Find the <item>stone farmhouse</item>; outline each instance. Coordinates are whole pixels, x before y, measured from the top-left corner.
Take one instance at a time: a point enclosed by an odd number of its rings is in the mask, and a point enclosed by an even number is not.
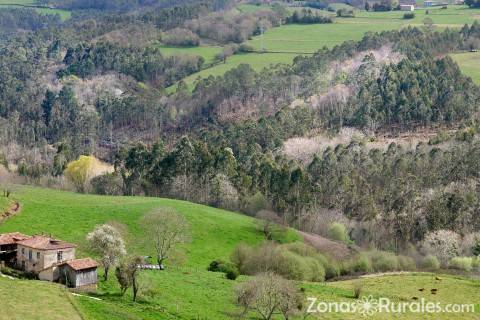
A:
[[[75,245],[43,235],[38,235],[30,236],[15,232],[16,233],[0,234],[0,262],[10,267],[34,274],[41,280],[64,283],[70,287],[96,286],[97,280],[97,263],[90,258],[80,259],[75,259]]]

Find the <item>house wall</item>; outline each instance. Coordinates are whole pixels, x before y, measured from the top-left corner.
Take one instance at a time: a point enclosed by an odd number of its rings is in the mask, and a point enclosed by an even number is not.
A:
[[[74,270],[67,265],[61,267],[60,274],[61,282],[65,284],[65,276],[68,281],[68,286],[76,288],[77,287],[85,286],[95,284],[97,283],[97,269],[95,268],[77,271]]]
[[[76,272],[76,287],[95,284],[97,283],[97,270],[96,268],[94,269],[84,270]]]
[[[30,248],[19,244],[17,251],[17,267],[21,268],[24,262],[24,270],[28,272],[32,272],[39,273],[40,271],[50,267],[56,263],[61,261],[57,261],[57,254],[60,250],[62,253],[62,261],[70,260],[75,258],[75,248],[70,248],[58,250],[39,250]],[[32,252],[30,260],[29,252]],[[37,258],[37,253],[40,255]]]
[[[40,280],[49,281],[57,281],[59,278],[59,268],[54,266],[55,267],[48,268],[39,272],[38,276]]]

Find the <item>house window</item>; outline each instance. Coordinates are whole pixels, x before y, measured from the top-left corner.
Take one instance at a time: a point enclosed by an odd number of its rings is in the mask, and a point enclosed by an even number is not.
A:
[[[31,262],[32,259],[32,250],[29,250],[29,252],[28,257]]]
[[[40,252],[37,252],[36,255],[37,260],[41,259],[40,258]]]
[[[57,254],[57,261],[59,262],[63,260],[63,253],[62,251],[58,251]]]
[[[23,247],[21,251],[22,253],[23,256],[25,253],[25,249]]]

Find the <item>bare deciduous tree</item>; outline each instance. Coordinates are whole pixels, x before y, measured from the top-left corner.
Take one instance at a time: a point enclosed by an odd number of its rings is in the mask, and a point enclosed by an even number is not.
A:
[[[162,267],[165,260],[169,258],[172,252],[178,244],[188,241],[189,237],[189,227],[188,223],[183,216],[179,215],[175,211],[162,209],[147,214],[143,219],[142,224],[146,233],[146,239],[153,241],[156,252],[158,265]]]
[[[122,294],[124,294],[128,288],[132,287],[133,297],[133,301],[136,301],[138,293],[140,289],[139,276],[139,270],[138,265],[144,263],[144,258],[135,256],[134,257],[130,257],[123,260],[116,269],[115,273],[120,286]]]
[[[122,256],[126,254],[125,244],[119,232],[112,226],[107,224],[106,224],[96,226],[94,230],[87,235],[87,240],[91,249],[99,255],[100,255],[100,259],[105,271],[104,278],[106,281],[108,278],[108,274],[110,267],[116,265]]]
[[[259,219],[260,223],[260,227],[265,236],[267,240],[272,240],[273,236],[274,229],[276,226],[280,226],[282,224],[282,220],[275,212],[266,210],[262,210],[257,213],[256,217]]]
[[[273,273],[270,272],[259,275],[249,281],[243,283],[236,288],[236,300],[237,304],[243,307],[243,315],[252,310],[259,314],[262,319],[266,320],[270,320],[274,314],[282,314],[285,319],[288,319],[295,314],[301,309],[301,303],[302,297],[299,291],[293,283]]]

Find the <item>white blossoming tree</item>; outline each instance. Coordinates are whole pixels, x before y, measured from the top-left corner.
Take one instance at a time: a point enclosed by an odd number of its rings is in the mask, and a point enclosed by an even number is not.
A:
[[[105,271],[104,276],[105,282],[108,278],[108,273],[111,267],[115,266],[119,262],[120,258],[126,255],[125,243],[120,233],[112,226],[107,224],[105,224],[96,226],[94,230],[87,235],[87,240],[91,250],[98,254],[101,258],[100,259]]]

